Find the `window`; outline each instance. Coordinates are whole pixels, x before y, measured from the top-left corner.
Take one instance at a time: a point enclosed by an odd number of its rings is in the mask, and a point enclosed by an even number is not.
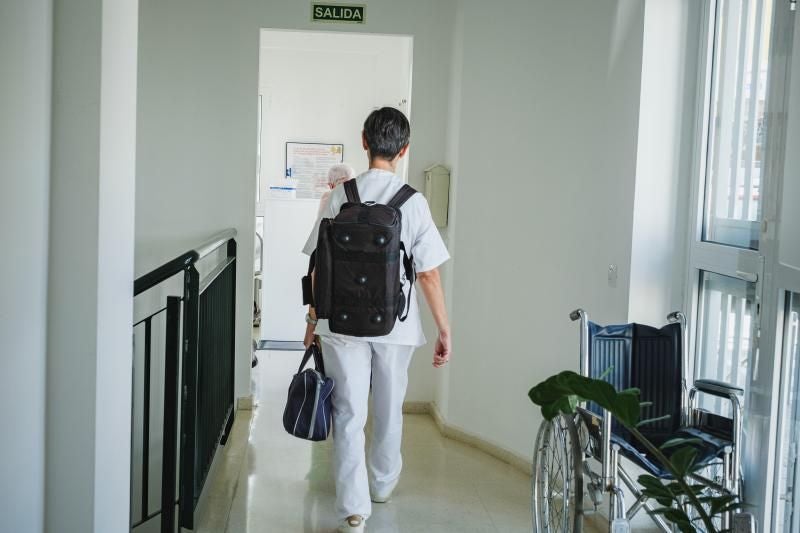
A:
[[[702,99],[705,103],[703,133],[697,138],[702,154],[698,174],[696,210],[697,230],[690,246],[690,276],[696,280],[690,287],[689,301],[695,301],[694,320],[695,378],[715,379],[739,386],[747,392],[759,327],[759,299],[764,260],[759,250],[763,188],[762,171],[767,139],[764,120],[767,101],[773,0],[718,0],[709,2],[705,75],[701,80]],[[701,396],[702,406],[719,412],[723,403]]]
[[[773,1],[720,0],[716,3],[709,110],[703,240],[745,248],[758,249],[761,211],[762,167],[765,137],[765,115]]]
[[[745,388],[752,350],[752,338],[756,284],[735,278],[710,272],[701,271],[700,292],[702,298],[699,303],[698,316],[699,345],[696,377],[718,380]],[[700,395],[701,406],[729,416],[725,411],[729,404],[709,395]]]
[[[784,122],[794,102],[787,91],[800,74],[789,70],[800,47],[790,3],[777,0],[703,0],[704,15],[698,101],[701,105],[695,142],[697,156],[693,174],[691,231],[688,247],[687,310],[690,315],[690,341],[694,356],[694,377],[720,380],[744,388],[744,441],[743,452],[744,499],[754,510],[765,531],[800,532],[800,379],[800,356],[798,352],[798,315],[800,303],[800,264],[784,265],[778,255],[786,232],[779,212],[788,202],[779,202],[778,191],[800,175],[795,161],[787,157],[800,137],[800,120]],[[699,395],[700,406],[726,415],[724,402]],[[781,388],[774,387],[780,376]],[[773,238],[764,239],[766,230]]]
[[[784,376],[786,392],[783,414],[783,427],[781,435],[781,456],[778,463],[778,497],[776,503],[776,531],[800,531],[800,463],[798,457],[800,442],[800,294],[788,293],[783,328],[783,359],[786,363],[787,372]]]

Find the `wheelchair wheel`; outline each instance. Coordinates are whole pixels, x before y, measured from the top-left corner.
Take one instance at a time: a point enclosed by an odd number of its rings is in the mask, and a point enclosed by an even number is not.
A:
[[[533,459],[532,501],[534,533],[581,533],[583,521],[583,455],[580,445],[574,416],[561,415],[549,422],[543,422],[539,429]]]

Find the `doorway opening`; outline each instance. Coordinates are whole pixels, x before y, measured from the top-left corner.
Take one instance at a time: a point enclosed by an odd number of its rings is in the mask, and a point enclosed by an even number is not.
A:
[[[333,164],[348,164],[357,175],[367,170],[368,162],[361,143],[362,122],[372,110],[384,106],[396,107],[410,116],[413,40],[412,36],[262,29],[260,38],[259,81],[258,175],[256,197],[256,276],[254,300],[254,324],[260,348],[279,349],[301,349],[305,330],[305,309],[302,304],[300,278],[307,271],[308,258],[301,251],[316,220],[321,196],[328,190],[328,171]],[[398,167],[398,175],[407,180],[408,161],[406,157]]]

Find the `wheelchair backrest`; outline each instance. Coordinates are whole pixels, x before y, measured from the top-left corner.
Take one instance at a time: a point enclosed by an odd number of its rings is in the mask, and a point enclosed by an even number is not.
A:
[[[603,379],[619,390],[633,387],[640,389],[642,402],[652,402],[651,406],[642,408],[640,419],[644,420],[669,415],[667,419],[641,426],[640,430],[647,436],[662,440],[680,427],[682,406],[682,381],[683,377],[681,328],[679,323],[667,325],[659,329],[634,323],[622,325],[603,326],[589,322],[589,376],[597,379],[607,372]],[[593,402],[588,409],[602,416],[602,410]],[[625,429],[615,423],[612,431],[617,434],[623,434]]]

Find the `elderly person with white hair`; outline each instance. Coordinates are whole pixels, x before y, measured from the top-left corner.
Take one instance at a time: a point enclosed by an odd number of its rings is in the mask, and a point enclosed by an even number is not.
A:
[[[350,165],[344,164],[336,164],[331,167],[328,172],[328,182],[329,190],[321,195],[318,214],[319,216],[327,206],[329,201],[332,190],[339,185],[354,178],[354,170]]]

